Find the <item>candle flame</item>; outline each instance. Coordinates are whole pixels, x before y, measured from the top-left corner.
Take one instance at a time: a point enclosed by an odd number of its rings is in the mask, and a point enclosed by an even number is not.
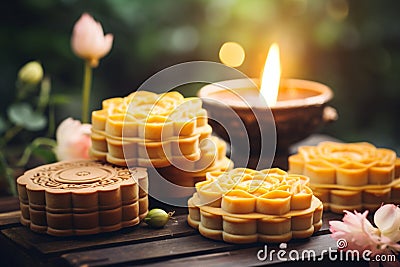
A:
[[[261,81],[260,93],[266,101],[268,106],[271,107],[275,105],[277,101],[280,81],[281,71],[279,53],[279,46],[275,43],[273,43],[270,48],[268,54],[264,68]]]

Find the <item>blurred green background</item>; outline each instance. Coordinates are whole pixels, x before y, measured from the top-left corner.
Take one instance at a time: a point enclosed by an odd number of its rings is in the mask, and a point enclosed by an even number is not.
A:
[[[46,74],[51,76],[53,94],[63,95],[69,99],[67,104],[57,106],[55,113],[57,123],[69,116],[80,119],[81,91],[83,62],[72,53],[70,46],[70,37],[73,26],[83,12],[88,12],[101,22],[105,32],[114,34],[114,43],[111,52],[100,61],[100,66],[94,70],[91,109],[99,109],[103,99],[115,96],[125,96],[134,90],[143,82],[152,75],[166,67],[179,63],[195,60],[219,61],[218,54],[221,45],[228,41],[235,41],[242,45],[246,52],[245,62],[238,69],[251,77],[259,77],[270,43],[279,42],[281,53],[282,75],[286,77],[314,80],[328,85],[333,89],[335,96],[331,104],[338,110],[339,120],[321,130],[344,141],[369,141],[378,146],[388,147],[400,152],[400,30],[399,1],[347,0],[167,0],[160,1],[134,0],[19,0],[3,2],[0,20],[0,74],[0,116],[6,117],[6,106],[14,100],[16,76],[19,68],[30,60],[38,60],[43,64]]]

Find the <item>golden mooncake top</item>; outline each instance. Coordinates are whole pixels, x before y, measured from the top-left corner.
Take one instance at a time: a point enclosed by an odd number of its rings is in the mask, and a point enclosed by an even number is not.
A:
[[[207,180],[196,184],[197,194],[201,205],[206,205],[214,207],[220,207],[225,211],[231,213],[253,213],[282,215],[294,210],[304,210],[310,208],[313,194],[311,189],[308,187],[309,179],[301,175],[291,175],[277,168],[258,171],[244,168],[237,168],[227,172],[210,172],[206,175]]]
[[[179,92],[169,92],[161,94],[157,94],[146,91],[139,91],[132,93],[126,97],[122,98],[115,98],[107,99],[102,102],[102,109],[92,113],[92,122],[94,131],[105,131],[108,136],[132,138],[136,137],[155,140],[167,139],[173,136],[189,136],[194,134],[197,126],[202,126],[203,122],[195,124],[199,118],[208,116],[206,112],[202,107],[202,101],[196,97],[184,98]],[[124,124],[123,127],[118,127],[119,124]]]
[[[198,97],[184,98],[179,92],[171,92],[160,94],[144,91],[137,91],[123,98],[115,98],[107,99],[102,102],[102,110],[92,111],[92,146],[90,150],[91,157],[117,165],[124,166],[166,167],[171,165],[173,161],[178,161],[184,158],[193,161],[199,160],[201,152],[199,143],[211,135],[212,130],[208,122],[206,110],[202,108],[202,102]]]
[[[312,160],[324,160],[334,165],[339,166],[344,163],[357,163],[366,165],[387,164],[394,164],[396,160],[396,153],[390,149],[378,148],[371,144],[366,142],[354,143],[321,142],[318,146],[303,146],[299,148],[299,153],[307,163]]]
[[[394,180],[399,163],[395,152],[389,149],[381,148],[377,148],[373,145],[365,142],[359,143],[348,143],[322,142],[316,146],[303,146],[298,149],[298,153],[289,157],[289,172],[294,173],[303,174],[309,177],[311,184],[331,184],[347,186],[361,186],[377,184],[389,184]]]

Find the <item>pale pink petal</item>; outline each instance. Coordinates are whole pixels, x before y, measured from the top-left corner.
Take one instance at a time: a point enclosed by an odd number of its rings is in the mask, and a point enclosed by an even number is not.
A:
[[[81,124],[80,129],[81,133],[84,134],[90,135],[91,133],[91,128],[92,128],[91,124],[88,124],[84,123],[86,124]]]
[[[107,54],[108,54],[112,47],[113,41],[113,36],[112,34],[108,34],[104,36],[103,45],[102,44],[102,49],[99,53],[99,57],[103,57]]]
[[[91,130],[91,124],[81,124],[81,122],[77,120],[73,120],[72,118],[68,118],[62,122],[57,129],[56,135],[57,143],[57,147],[55,148],[55,152],[58,160],[65,160],[84,159],[89,158],[89,149],[91,145],[91,140],[90,136]]]
[[[105,37],[104,34],[103,29],[100,23],[95,21],[88,13],[84,13],[74,26],[71,41],[72,50],[77,56],[89,61],[92,67],[96,67],[98,65],[98,61],[108,53],[112,49],[113,35],[108,33]]]
[[[93,29],[93,25],[95,22],[92,17],[88,13],[84,13],[74,26],[73,34],[71,39],[72,49],[78,56],[82,57],[86,57],[91,54],[91,44],[93,39],[96,35],[96,31]]]
[[[382,233],[391,233],[395,235],[400,232],[400,208],[392,204],[387,204],[382,206],[375,212],[374,219],[375,223]]]
[[[349,229],[348,228],[346,224],[342,222],[338,221],[329,221],[330,228],[331,232],[338,232],[336,231],[343,232],[348,232]]]
[[[338,231],[339,232],[333,232],[330,236],[336,240],[341,239],[350,240],[352,239],[352,235],[346,232],[342,232]]]
[[[345,214],[343,218],[343,222],[337,221],[329,221],[331,233],[332,231],[331,237],[337,240],[340,239],[346,239],[348,246],[343,250],[354,250],[363,251],[367,249],[374,251],[379,247],[380,243],[378,233],[379,233],[378,229],[374,228],[371,224],[367,219],[368,211],[362,213],[345,211]]]

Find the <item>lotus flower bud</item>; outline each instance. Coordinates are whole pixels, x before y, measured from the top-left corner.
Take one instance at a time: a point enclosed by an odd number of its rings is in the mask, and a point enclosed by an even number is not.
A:
[[[73,52],[79,57],[84,59],[88,61],[91,67],[97,67],[100,59],[106,55],[111,49],[113,41],[113,35],[111,34],[104,35],[102,25],[94,20],[93,17],[86,13],[84,13],[76,23],[74,26],[73,33],[71,39],[71,43]]]
[[[18,78],[21,82],[34,85],[39,83],[42,80],[43,76],[43,69],[41,65],[38,61],[31,61],[23,66],[19,71],[18,74]]]

